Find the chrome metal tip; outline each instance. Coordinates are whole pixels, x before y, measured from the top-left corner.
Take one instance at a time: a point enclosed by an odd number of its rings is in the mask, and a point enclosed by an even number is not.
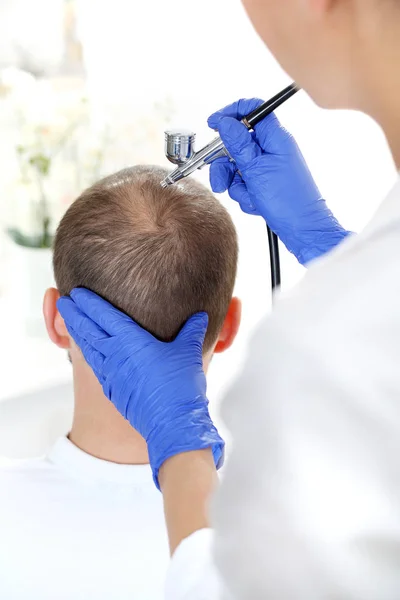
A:
[[[173,182],[171,181],[169,177],[167,177],[162,181],[160,182],[161,188],[165,189],[166,188],[170,186]]]

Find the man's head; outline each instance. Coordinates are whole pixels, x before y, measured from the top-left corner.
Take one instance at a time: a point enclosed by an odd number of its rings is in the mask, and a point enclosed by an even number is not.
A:
[[[56,309],[57,296],[68,294],[75,287],[85,287],[97,293],[119,308],[160,339],[169,341],[173,339],[190,316],[199,311],[206,311],[210,319],[204,346],[204,355],[206,359],[215,351],[222,351],[231,344],[236,334],[240,319],[240,302],[232,297],[236,273],[238,248],[236,233],[229,214],[206,188],[193,180],[187,180],[166,189],[161,188],[160,183],[167,173],[158,167],[135,167],[124,170],[104,179],[87,190],[74,202],[64,216],[57,231],[54,247],[54,274],[58,290],[48,290],[44,304],[45,319],[50,336],[54,342],[63,347],[69,347],[70,341],[61,318]]]

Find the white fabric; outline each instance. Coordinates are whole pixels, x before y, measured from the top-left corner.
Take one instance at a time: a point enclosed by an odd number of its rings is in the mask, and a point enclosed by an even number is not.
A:
[[[397,600],[400,596],[400,180],[364,233],[347,240],[327,257],[313,264],[303,281],[289,297],[278,299],[273,315],[262,323],[253,340],[245,370],[224,402],[223,413],[235,441],[216,503],[216,561],[236,600],[334,600]],[[204,564],[207,545],[198,533],[186,541],[187,562],[183,553],[177,553],[172,562],[176,592],[171,598],[198,600],[203,598],[204,574],[189,596],[179,595],[179,570],[187,576],[196,549]],[[209,600],[220,599],[217,589],[208,595]],[[215,577],[210,564],[210,580]]]
[[[46,458],[9,463],[0,468],[0,598],[6,600],[157,600],[162,599],[169,554],[161,494],[154,487],[150,466],[120,465],[97,459],[81,451],[66,438],[61,438]]]
[[[167,576],[166,587],[166,600],[187,600],[192,598],[196,600],[213,600],[220,597],[223,588],[219,573],[212,562],[212,548],[214,533],[211,529],[204,529],[196,532],[183,541],[175,551]]]

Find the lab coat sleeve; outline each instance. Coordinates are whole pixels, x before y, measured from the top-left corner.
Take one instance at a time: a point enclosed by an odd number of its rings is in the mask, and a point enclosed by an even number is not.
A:
[[[221,579],[213,563],[212,558],[213,533],[211,529],[203,529],[193,534],[183,541],[176,550],[172,558],[167,577],[166,588],[166,600],[229,600],[226,594],[223,594]]]
[[[254,337],[244,373],[233,386],[222,407],[222,415],[232,434],[233,447],[215,503],[214,512],[216,564],[237,600],[319,600],[327,598],[338,600],[394,600],[400,597],[400,280],[400,237],[398,229],[362,244],[354,239],[345,251],[313,267],[290,297],[277,301],[273,316],[265,320]]]

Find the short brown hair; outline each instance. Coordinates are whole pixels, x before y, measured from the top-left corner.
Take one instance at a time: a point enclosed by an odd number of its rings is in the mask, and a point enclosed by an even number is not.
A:
[[[53,263],[56,283],[61,295],[67,295],[74,287],[85,287],[99,294],[128,315],[161,340],[172,341],[188,318],[198,311],[207,311],[209,323],[203,351],[209,350],[216,341],[226,315],[233,292],[236,275],[238,248],[236,231],[228,212],[207,188],[191,179],[186,179],[173,186],[162,190],[160,183],[167,173],[163,168],[138,166],[123,170],[100,181],[85,191],[69,208],[61,221],[55,237]]]

